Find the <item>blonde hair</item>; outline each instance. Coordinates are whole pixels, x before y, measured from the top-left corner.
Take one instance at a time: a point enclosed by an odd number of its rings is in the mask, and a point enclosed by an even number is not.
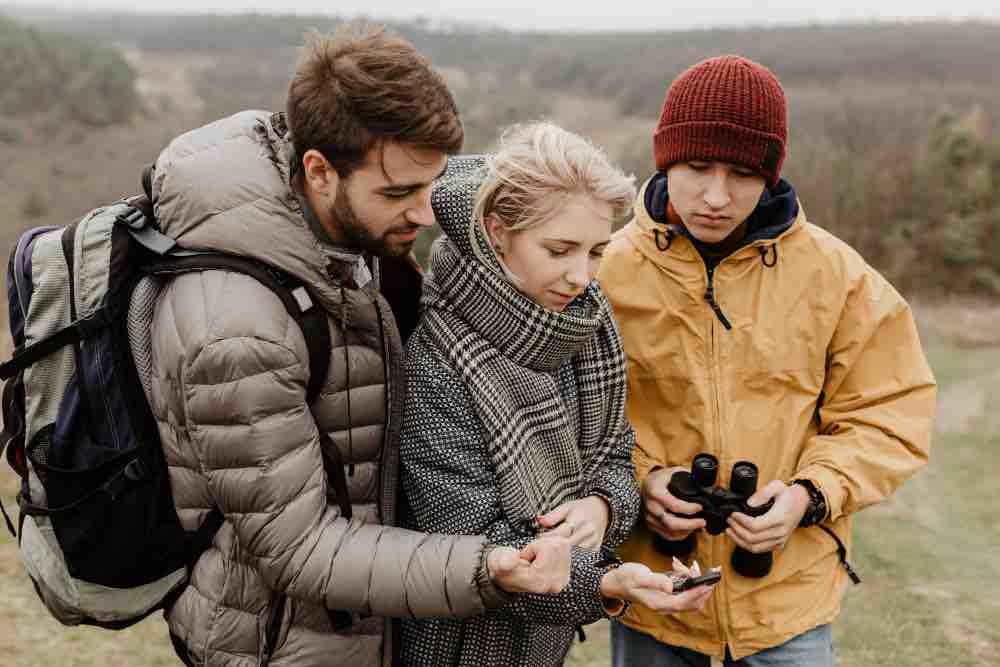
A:
[[[627,176],[610,162],[605,152],[586,139],[548,121],[511,126],[502,134],[498,151],[489,159],[489,173],[477,192],[470,233],[478,226],[489,242],[485,221],[492,213],[508,229],[516,231],[542,224],[554,215],[570,196],[583,195],[611,206],[613,222],[622,219],[631,209],[636,193],[634,176]],[[473,249],[478,247],[473,238]]]

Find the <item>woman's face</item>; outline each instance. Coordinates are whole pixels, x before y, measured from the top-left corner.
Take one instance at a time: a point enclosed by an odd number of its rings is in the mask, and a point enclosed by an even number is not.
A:
[[[571,196],[556,214],[545,222],[523,230],[513,231],[503,226],[493,214],[485,221],[492,241],[505,265],[516,278],[515,285],[526,296],[549,310],[562,311],[596,276],[603,253],[610,240],[613,213],[611,205],[581,194]]]
[[[764,189],[765,179],[752,170],[731,163],[690,161],[673,164],[667,171],[667,185],[670,202],[692,236],[705,243],[717,243],[726,239],[753,211],[757,205]]]

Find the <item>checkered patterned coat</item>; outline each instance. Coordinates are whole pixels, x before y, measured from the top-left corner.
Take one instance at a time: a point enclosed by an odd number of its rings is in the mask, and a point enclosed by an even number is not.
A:
[[[534,517],[574,498],[598,494],[609,502],[613,515],[602,546],[612,550],[624,540],[637,517],[640,500],[631,455],[635,435],[624,416],[624,357],[610,308],[595,283],[562,314],[546,311],[519,294],[488,262],[486,241],[468,221],[483,170],[483,160],[454,158],[432,197],[436,217],[447,235],[434,248],[424,299],[427,310],[406,351],[407,402],[401,436],[401,460],[410,526],[428,532],[487,536],[492,543],[523,547],[535,536]],[[599,593],[602,555],[575,547],[570,585],[557,596],[513,595],[498,611],[469,620],[441,619],[403,622],[402,663],[409,666],[469,665],[473,667],[562,665],[576,627],[606,615]]]
[[[522,547],[532,537],[508,522],[501,510],[496,476],[485,448],[481,423],[476,419],[468,392],[434,346],[428,342],[426,328],[420,327],[407,345],[408,398],[401,440],[401,457],[409,527],[434,533],[486,535],[492,543]],[[450,665],[474,667],[541,667],[562,665],[574,637],[574,626],[587,624],[607,616],[598,591],[603,567],[596,567],[600,554],[574,547],[571,582],[559,596],[512,595],[506,605],[493,613],[465,620],[453,619],[409,620],[403,623],[402,658],[406,667]],[[613,518],[603,545],[613,549],[623,542],[637,516],[640,500],[631,457],[635,434],[630,428],[624,432],[615,451],[595,478],[584,481],[582,495],[599,494],[611,503]],[[576,428],[578,417],[575,377],[567,363],[555,373],[569,422]]]

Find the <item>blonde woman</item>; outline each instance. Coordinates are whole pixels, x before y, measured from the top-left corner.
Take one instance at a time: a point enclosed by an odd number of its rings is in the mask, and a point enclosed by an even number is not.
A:
[[[625,370],[622,344],[608,303],[594,279],[614,221],[627,214],[635,194],[634,184],[587,140],[545,122],[508,130],[497,153],[489,158],[453,158],[431,197],[435,215],[445,234],[433,247],[420,324],[407,345],[407,403],[401,441],[403,477],[412,527],[431,532],[487,535],[493,543],[519,546],[548,531],[573,542],[571,583],[558,596],[512,595],[498,611],[468,620],[404,621],[402,659],[405,666],[561,666],[573,639],[575,627],[622,613],[629,600],[665,612],[702,607],[711,591],[706,587],[672,596],[671,578],[637,564],[620,564],[611,551],[625,539],[638,514],[640,498],[631,457],[635,434],[625,418]]]

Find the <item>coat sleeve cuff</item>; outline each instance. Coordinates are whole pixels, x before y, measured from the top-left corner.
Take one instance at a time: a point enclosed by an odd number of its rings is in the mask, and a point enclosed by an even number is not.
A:
[[[823,496],[827,506],[827,521],[834,521],[842,517],[843,498],[842,489],[836,473],[820,466],[813,465],[805,467],[792,476],[789,482],[796,479],[809,480]]]
[[[495,610],[505,605],[512,599],[512,595],[499,587],[492,579],[489,572],[488,563],[489,554],[498,546],[493,544],[486,544],[480,552],[480,559],[475,578],[481,599],[487,610]]]

